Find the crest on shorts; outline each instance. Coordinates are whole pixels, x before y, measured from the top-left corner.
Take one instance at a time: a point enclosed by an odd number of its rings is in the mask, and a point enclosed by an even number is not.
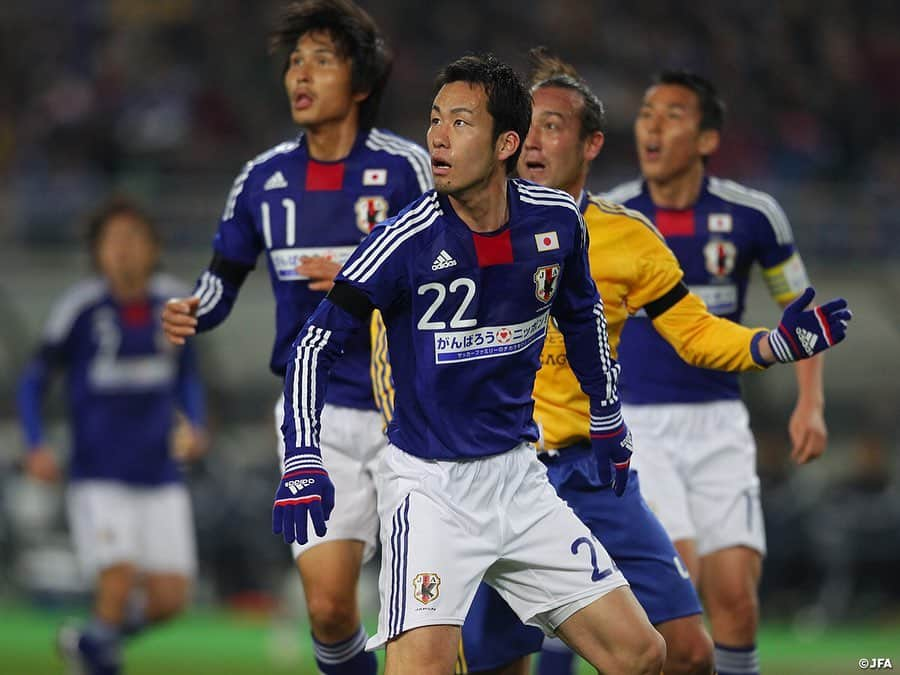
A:
[[[533,278],[535,283],[535,294],[538,300],[544,303],[550,302],[553,298],[557,289],[560,271],[560,264],[553,264],[537,268]]]
[[[413,579],[414,597],[421,603],[426,605],[439,598],[441,579],[436,573],[420,573]]]

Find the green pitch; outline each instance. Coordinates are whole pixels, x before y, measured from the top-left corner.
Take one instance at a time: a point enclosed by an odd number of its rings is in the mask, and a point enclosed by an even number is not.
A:
[[[127,675],[316,675],[306,627],[297,623],[223,613],[194,612],[185,618],[148,633],[128,646],[125,653]],[[768,625],[761,632],[760,647],[763,672],[769,675],[838,675],[861,673],[857,662],[862,658],[890,658],[900,670],[900,625],[889,626],[848,626],[828,630],[818,636],[799,636],[784,626]],[[65,618],[64,614],[12,607],[0,607],[0,675],[55,675],[63,671],[53,647],[53,638],[57,627]],[[579,673],[590,673],[590,669],[584,664]]]

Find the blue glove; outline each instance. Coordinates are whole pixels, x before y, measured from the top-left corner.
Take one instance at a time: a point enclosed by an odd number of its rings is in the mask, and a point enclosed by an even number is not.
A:
[[[304,545],[308,540],[307,513],[316,533],[321,538],[327,532],[325,523],[329,518],[334,506],[334,487],[319,455],[311,452],[287,455],[285,459],[285,469],[274,499],[272,528],[274,534],[283,534],[285,543],[296,542]]]
[[[621,497],[624,492],[628,481],[630,463],[633,447],[631,434],[624,422],[619,411],[613,415],[600,418],[592,412],[591,417],[591,443],[598,465],[598,474],[603,485],[611,485],[616,495]]]
[[[837,298],[817,307],[806,309],[816,293],[812,287],[808,288],[786,308],[781,321],[777,329],[768,334],[769,343],[778,362],[786,363],[808,358],[840,342],[845,338],[847,325],[853,316],[844,298]]]

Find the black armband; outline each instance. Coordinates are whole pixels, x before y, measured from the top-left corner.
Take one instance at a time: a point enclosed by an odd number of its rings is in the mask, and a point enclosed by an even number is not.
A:
[[[644,306],[645,311],[650,319],[653,320],[668,310],[683,298],[689,294],[689,290],[683,281],[679,281],[674,287],[660,297]]]
[[[240,287],[249,273],[254,269],[254,265],[248,265],[224,258],[216,251],[208,267],[210,272],[232,286]]]
[[[364,321],[368,319],[374,309],[374,305],[364,293],[355,287],[345,282],[336,282],[326,297],[330,301],[353,316]]]

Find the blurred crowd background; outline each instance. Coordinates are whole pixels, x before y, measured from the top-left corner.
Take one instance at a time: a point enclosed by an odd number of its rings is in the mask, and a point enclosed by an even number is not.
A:
[[[491,51],[525,71],[527,48],[543,43],[576,65],[607,105],[608,139],[588,185],[600,191],[637,175],[631,125],[651,75],[664,67],[693,68],[716,81],[729,106],[723,144],[711,171],[772,193],[784,206],[820,296],[846,295],[856,315],[848,342],[827,357],[826,391],[831,443],[826,458],[806,468],[791,465],[786,427],[795,396],[792,369],[744,377],[757,439],[770,548],[763,580],[763,615],[818,625],[864,618],[896,618],[900,609],[900,491],[897,487],[900,383],[900,271],[900,4],[892,0],[697,0],[693,2],[568,0],[422,2],[418,0],[374,0],[362,3],[378,21],[396,52],[380,124],[422,144],[433,76],[441,65],[469,51]],[[89,269],[83,237],[83,216],[113,191],[132,194],[148,207],[163,229],[166,268],[191,283],[210,257],[210,242],[229,188],[244,162],[294,133],[280,79],[281,65],[267,56],[267,29],[279,5],[255,0],[33,0],[0,5],[0,382],[0,600],[51,602],[84,592],[71,561],[59,491],[24,481],[17,467],[23,446],[14,415],[14,385],[54,298]],[[288,552],[269,532],[271,497],[277,476],[271,410],[281,385],[266,369],[272,333],[272,300],[263,269],[250,278],[232,316],[220,330],[198,340],[209,392],[213,443],[209,459],[187,469],[195,503],[202,569],[200,603],[269,603],[291,572]],[[780,314],[758,280],[751,297],[749,322],[772,325]],[[64,456],[67,441],[59,395],[48,406],[55,444]]]

